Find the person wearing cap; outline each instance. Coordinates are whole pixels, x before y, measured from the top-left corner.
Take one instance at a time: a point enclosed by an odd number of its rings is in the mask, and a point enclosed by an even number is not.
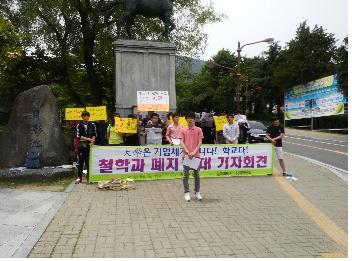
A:
[[[87,169],[87,182],[89,182],[89,162],[90,146],[94,144],[97,134],[96,126],[93,122],[89,122],[90,113],[86,111],[83,111],[81,115],[83,121],[78,124],[76,128],[76,132],[77,138],[79,142],[79,146],[78,159],[79,163],[78,172],[78,177],[75,183],[76,184],[78,184],[82,182],[83,165],[84,166],[85,165]]]
[[[269,126],[266,132],[266,137],[274,146],[276,157],[278,158],[283,174],[283,176],[289,176],[286,172],[286,170],[284,162],[284,154],[282,146],[282,139],[284,135],[284,129],[280,124],[278,117],[274,116],[271,120],[272,124],[273,125]]]

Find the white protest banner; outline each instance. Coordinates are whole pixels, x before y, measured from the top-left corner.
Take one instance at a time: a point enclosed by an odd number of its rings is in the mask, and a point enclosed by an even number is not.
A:
[[[168,91],[137,91],[137,109],[142,112],[149,111],[165,111],[163,112],[169,111],[169,96]]]
[[[90,157],[90,181],[95,182],[103,180],[107,180],[113,177],[130,178],[138,180],[169,179],[182,177],[183,166],[182,161],[182,148],[179,146],[154,145],[156,146],[128,147],[92,146]],[[261,144],[231,145],[203,145],[200,149],[200,168],[202,177],[242,176],[261,175],[272,174],[273,168],[273,146],[269,143]]]

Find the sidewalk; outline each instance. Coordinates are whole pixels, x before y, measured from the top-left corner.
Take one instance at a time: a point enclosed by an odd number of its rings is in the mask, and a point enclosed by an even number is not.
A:
[[[0,217],[1,221],[0,228],[0,258],[6,258],[13,257],[22,258],[27,256],[35,244],[40,238],[42,234],[58,210],[65,201],[65,199],[68,193],[52,192],[36,191],[25,189],[16,189],[0,188],[0,195],[1,202],[0,207]]]
[[[136,183],[136,191],[99,191],[95,185],[80,184],[76,186],[31,252],[28,257],[347,257],[347,214],[348,210],[347,185],[330,171],[294,157],[286,156],[287,168],[300,180],[291,182],[280,176],[216,178],[200,180],[204,199],[201,203],[194,200],[188,203],[183,200],[182,180],[141,181]]]

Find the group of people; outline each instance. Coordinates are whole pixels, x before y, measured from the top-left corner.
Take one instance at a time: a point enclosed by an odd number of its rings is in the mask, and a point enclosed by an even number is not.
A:
[[[142,119],[138,124],[138,133],[129,135],[117,132],[113,124],[107,126],[106,137],[109,144],[118,146],[125,145],[126,138],[130,137],[134,135],[135,139],[130,139],[138,145],[142,143],[142,145],[159,145],[164,144],[177,145],[181,145],[183,150],[182,157],[182,162],[184,163],[186,156],[190,161],[194,158],[200,158],[199,149],[202,144],[210,144],[212,143],[210,138],[214,124],[208,122],[211,114],[207,112],[199,117],[194,113],[190,113],[185,116],[187,123],[186,128],[179,124],[180,115],[176,113],[167,114],[172,118],[172,124],[169,122],[161,122],[158,114],[153,112],[149,118]],[[78,142],[78,177],[75,183],[78,184],[82,182],[83,165],[87,166],[87,180],[89,180],[89,159],[90,145],[96,144],[96,139],[98,135],[96,124],[89,121],[89,112],[85,111],[81,114],[83,121],[76,126],[76,138]],[[248,128],[246,120],[239,115],[236,116],[230,113],[226,115],[227,123],[224,124],[222,134],[224,143],[229,144],[240,144],[241,128]],[[278,117],[272,118],[272,124],[267,131],[267,138],[275,147],[275,152],[278,159],[284,175],[287,175],[283,159],[282,140],[284,133],[284,128],[281,126]],[[183,174],[184,197],[186,201],[190,201],[191,197],[188,180],[191,168],[187,165],[183,164]],[[192,169],[195,182],[194,191],[194,195],[197,200],[202,200],[202,196],[200,192],[200,164],[198,164],[198,168]],[[117,113],[115,113],[113,118],[121,116]],[[218,136],[216,142],[220,141]],[[199,128],[196,122],[200,123]]]
[[[131,115],[129,115],[129,118],[138,118],[138,124],[137,133],[133,134],[115,132],[114,124],[114,118],[112,121],[105,129],[101,127],[104,123],[100,122],[96,124],[98,129],[97,133],[98,137],[96,144],[99,145],[119,145],[134,146],[171,144],[170,133],[167,131],[171,121],[174,122],[174,117],[178,123],[174,124],[180,127],[179,120],[181,115],[169,112],[164,119],[161,119],[158,113],[153,112],[149,112],[147,116],[143,118]],[[201,128],[204,135],[203,144],[218,144],[233,143],[244,144],[248,142],[248,136],[249,126],[245,116],[240,114],[235,115],[231,114],[219,114],[219,116],[226,116],[230,122],[225,126],[224,130],[216,131],[215,120],[214,122],[213,113],[206,111],[199,113],[195,113],[195,125]],[[120,117],[119,113],[115,113],[113,118]],[[230,135],[235,135],[237,139],[235,139]]]

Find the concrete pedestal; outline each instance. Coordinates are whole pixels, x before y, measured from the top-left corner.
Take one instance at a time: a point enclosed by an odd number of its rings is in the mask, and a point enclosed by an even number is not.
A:
[[[119,39],[113,43],[115,55],[116,74],[116,111],[120,113],[122,117],[126,117],[133,112],[133,107],[137,105],[137,91],[168,91],[170,99],[170,110],[175,112],[176,108],[175,73],[175,47],[174,43],[164,42],[144,41]]]

